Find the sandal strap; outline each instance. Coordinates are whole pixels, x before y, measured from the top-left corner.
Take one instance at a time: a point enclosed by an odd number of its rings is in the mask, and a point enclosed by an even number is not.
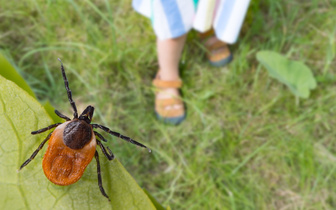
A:
[[[182,99],[176,98],[170,98],[166,99],[158,99],[157,101],[157,105],[161,107],[162,106],[169,106],[182,104],[184,103],[180,100]]]
[[[166,81],[162,80],[155,78],[157,79],[154,79],[152,83],[153,85],[154,86],[158,88],[181,88],[182,86],[182,82],[181,80],[171,81]]]
[[[218,40],[218,41],[215,42],[210,45],[211,44],[205,44],[205,47],[210,51],[216,50],[224,47],[227,47],[227,44]]]
[[[222,48],[227,46],[227,44],[219,40],[216,41],[216,42],[209,44],[208,43],[209,39],[215,36],[215,34],[213,29],[211,29],[206,32],[202,33],[199,33],[199,36],[202,41],[207,49],[209,51],[218,50],[216,49]]]
[[[155,110],[160,116],[165,118],[178,117],[185,115],[185,110],[183,102],[180,99],[176,98],[171,98],[169,99],[156,99]],[[167,110],[166,107],[172,106],[174,105],[180,105],[180,107]]]

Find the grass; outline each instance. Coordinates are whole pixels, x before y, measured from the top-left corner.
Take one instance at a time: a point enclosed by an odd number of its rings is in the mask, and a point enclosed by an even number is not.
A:
[[[154,151],[152,155],[116,139],[110,144],[114,153],[136,180],[164,205],[169,205],[175,209],[336,209],[336,165],[335,121],[336,107],[335,76],[336,28],[334,23],[336,11],[336,0],[288,1],[252,1],[238,43],[231,47],[236,59],[226,68],[212,68],[205,61],[204,54],[194,32],[190,32],[181,65],[181,72],[184,83],[183,91],[188,110],[187,120],[178,127],[168,126],[157,122],[153,113],[153,99],[151,81],[158,67],[155,51],[155,39],[149,20],[132,11],[130,0],[120,1],[67,1],[63,3],[51,0],[47,1],[30,0],[18,5],[15,1],[2,1],[0,11],[0,48],[18,67],[25,78],[42,101],[48,99],[58,109],[70,115],[71,111],[60,76],[58,56],[65,65],[73,94],[80,111],[90,104],[96,106],[95,121],[102,123],[147,145]],[[263,49],[277,51],[293,59],[305,62],[312,70],[319,84],[308,99],[296,103],[295,98],[286,87],[271,79],[255,58],[256,52]]]

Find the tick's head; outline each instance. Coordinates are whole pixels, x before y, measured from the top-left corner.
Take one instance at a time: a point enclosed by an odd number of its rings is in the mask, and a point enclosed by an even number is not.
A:
[[[92,118],[94,111],[94,107],[90,105],[82,112],[82,113],[79,117],[80,120],[84,120],[86,122],[90,124],[92,120]]]

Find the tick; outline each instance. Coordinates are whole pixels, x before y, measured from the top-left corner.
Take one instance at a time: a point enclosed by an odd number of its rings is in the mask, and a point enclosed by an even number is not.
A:
[[[54,184],[64,186],[70,185],[78,181],[82,176],[86,168],[95,156],[97,165],[98,185],[103,196],[110,200],[103,187],[98,153],[96,149],[98,144],[106,158],[111,161],[115,158],[109,147],[105,147],[100,141],[108,142],[101,134],[93,129],[100,129],[110,134],[110,135],[118,137],[135,145],[140,147],[147,148],[150,153],[152,151],[144,145],[126,136],[111,130],[103,125],[95,124],[91,124],[92,118],[94,111],[94,107],[90,105],[78,116],[76,105],[72,98],[72,94],[69,85],[62,62],[59,58],[61,65],[61,70],[68,98],[74,112],[72,120],[55,109],[55,113],[61,118],[65,119],[67,122],[53,124],[47,127],[31,132],[32,135],[39,134],[54,128],[43,141],[30,157],[21,165],[20,170],[32,161],[48,140],[49,140],[48,147],[43,159],[42,165],[45,176]]]

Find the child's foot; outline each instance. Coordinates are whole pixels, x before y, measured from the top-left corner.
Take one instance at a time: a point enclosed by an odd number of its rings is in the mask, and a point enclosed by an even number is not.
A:
[[[202,33],[199,35],[207,50],[207,55],[209,62],[212,66],[219,67],[220,67],[224,66],[232,61],[233,57],[227,44],[218,39],[215,35],[213,29],[209,31],[204,33]]]
[[[176,125],[182,122],[185,118],[185,111],[184,104],[179,93],[179,89],[182,85],[182,81],[180,79],[173,81],[166,81],[160,78],[159,72],[156,77],[153,81],[153,85],[157,88],[155,99],[155,111],[158,119],[170,124]]]
[[[205,46],[208,50],[208,59],[211,65],[216,67],[220,67],[224,66],[232,61],[233,57],[227,44],[221,41],[214,36],[212,36],[205,42]]]

